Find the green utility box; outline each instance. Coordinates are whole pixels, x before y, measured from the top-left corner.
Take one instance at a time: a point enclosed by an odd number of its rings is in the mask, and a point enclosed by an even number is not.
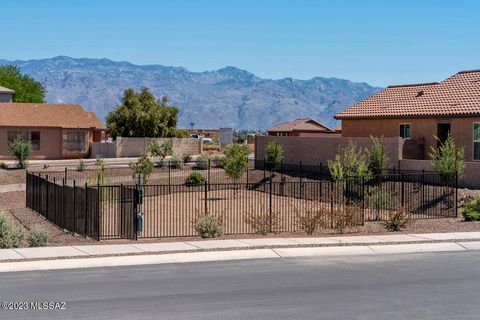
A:
[[[136,222],[136,231],[138,232],[142,232],[144,228],[144,214],[142,212],[138,212],[140,213],[137,213]]]

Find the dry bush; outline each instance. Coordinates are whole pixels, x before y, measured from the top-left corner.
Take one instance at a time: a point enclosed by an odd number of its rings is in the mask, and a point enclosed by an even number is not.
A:
[[[267,235],[269,233],[275,233],[279,231],[280,221],[279,214],[275,212],[268,210],[265,212],[256,213],[256,211],[252,209],[247,215],[247,217],[245,220],[246,223],[251,226],[255,233],[263,235]]]
[[[334,227],[339,233],[343,233],[346,228],[353,228],[362,223],[363,223],[362,210],[362,202],[355,202],[357,203],[348,204],[342,207],[338,208],[334,212]]]
[[[309,235],[312,235],[317,229],[326,228],[329,215],[329,211],[324,207],[317,208],[313,205],[306,208],[295,208],[294,210],[296,217],[296,225],[301,231],[305,232]]]
[[[387,220],[383,222],[383,224],[387,230],[392,231],[399,231],[403,228],[404,228],[411,222],[411,218],[408,216],[404,207],[400,207],[394,212],[390,214],[389,213],[389,218]]]

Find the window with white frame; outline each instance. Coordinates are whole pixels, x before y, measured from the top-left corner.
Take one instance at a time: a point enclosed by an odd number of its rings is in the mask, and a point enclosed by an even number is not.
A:
[[[473,159],[476,160],[480,160],[480,123],[474,123],[473,126]]]
[[[400,137],[404,139],[410,139],[411,135],[411,131],[410,124],[406,123],[401,123],[399,129],[400,129],[399,134]]]

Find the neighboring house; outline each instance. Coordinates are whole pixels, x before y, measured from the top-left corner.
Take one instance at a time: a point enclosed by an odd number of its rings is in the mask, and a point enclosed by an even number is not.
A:
[[[366,137],[370,136],[399,137],[404,139],[405,147],[410,149],[405,158],[416,159],[426,159],[431,146],[436,147],[439,143],[436,138],[441,142],[445,140],[450,132],[457,145],[465,148],[465,161],[480,161],[480,70],[472,70],[470,71],[462,71],[439,83],[432,83],[391,86],[350,107],[334,117],[342,122],[342,137]]]
[[[8,142],[18,138],[30,141],[33,147],[32,159],[54,159],[88,157],[91,143],[101,141],[105,130],[102,124],[93,112],[86,112],[79,104],[5,103],[0,103],[0,159],[11,159],[8,149]]]
[[[15,91],[7,88],[3,87],[0,86],[0,103],[3,102],[12,102],[12,98]]]
[[[313,119],[309,118],[304,118],[300,119],[296,119],[292,121],[284,122],[273,127],[268,130],[268,136],[289,136],[312,137],[316,137],[328,135],[335,135],[337,132],[325,125]]]

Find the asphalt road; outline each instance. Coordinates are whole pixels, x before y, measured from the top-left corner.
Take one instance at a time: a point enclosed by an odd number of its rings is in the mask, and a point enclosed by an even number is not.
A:
[[[0,301],[66,301],[66,310],[54,310],[18,311],[0,310],[0,319],[196,319],[360,319],[480,319],[479,289],[480,285],[480,252],[436,253],[319,258],[271,259],[126,267],[10,273],[0,273]]]

